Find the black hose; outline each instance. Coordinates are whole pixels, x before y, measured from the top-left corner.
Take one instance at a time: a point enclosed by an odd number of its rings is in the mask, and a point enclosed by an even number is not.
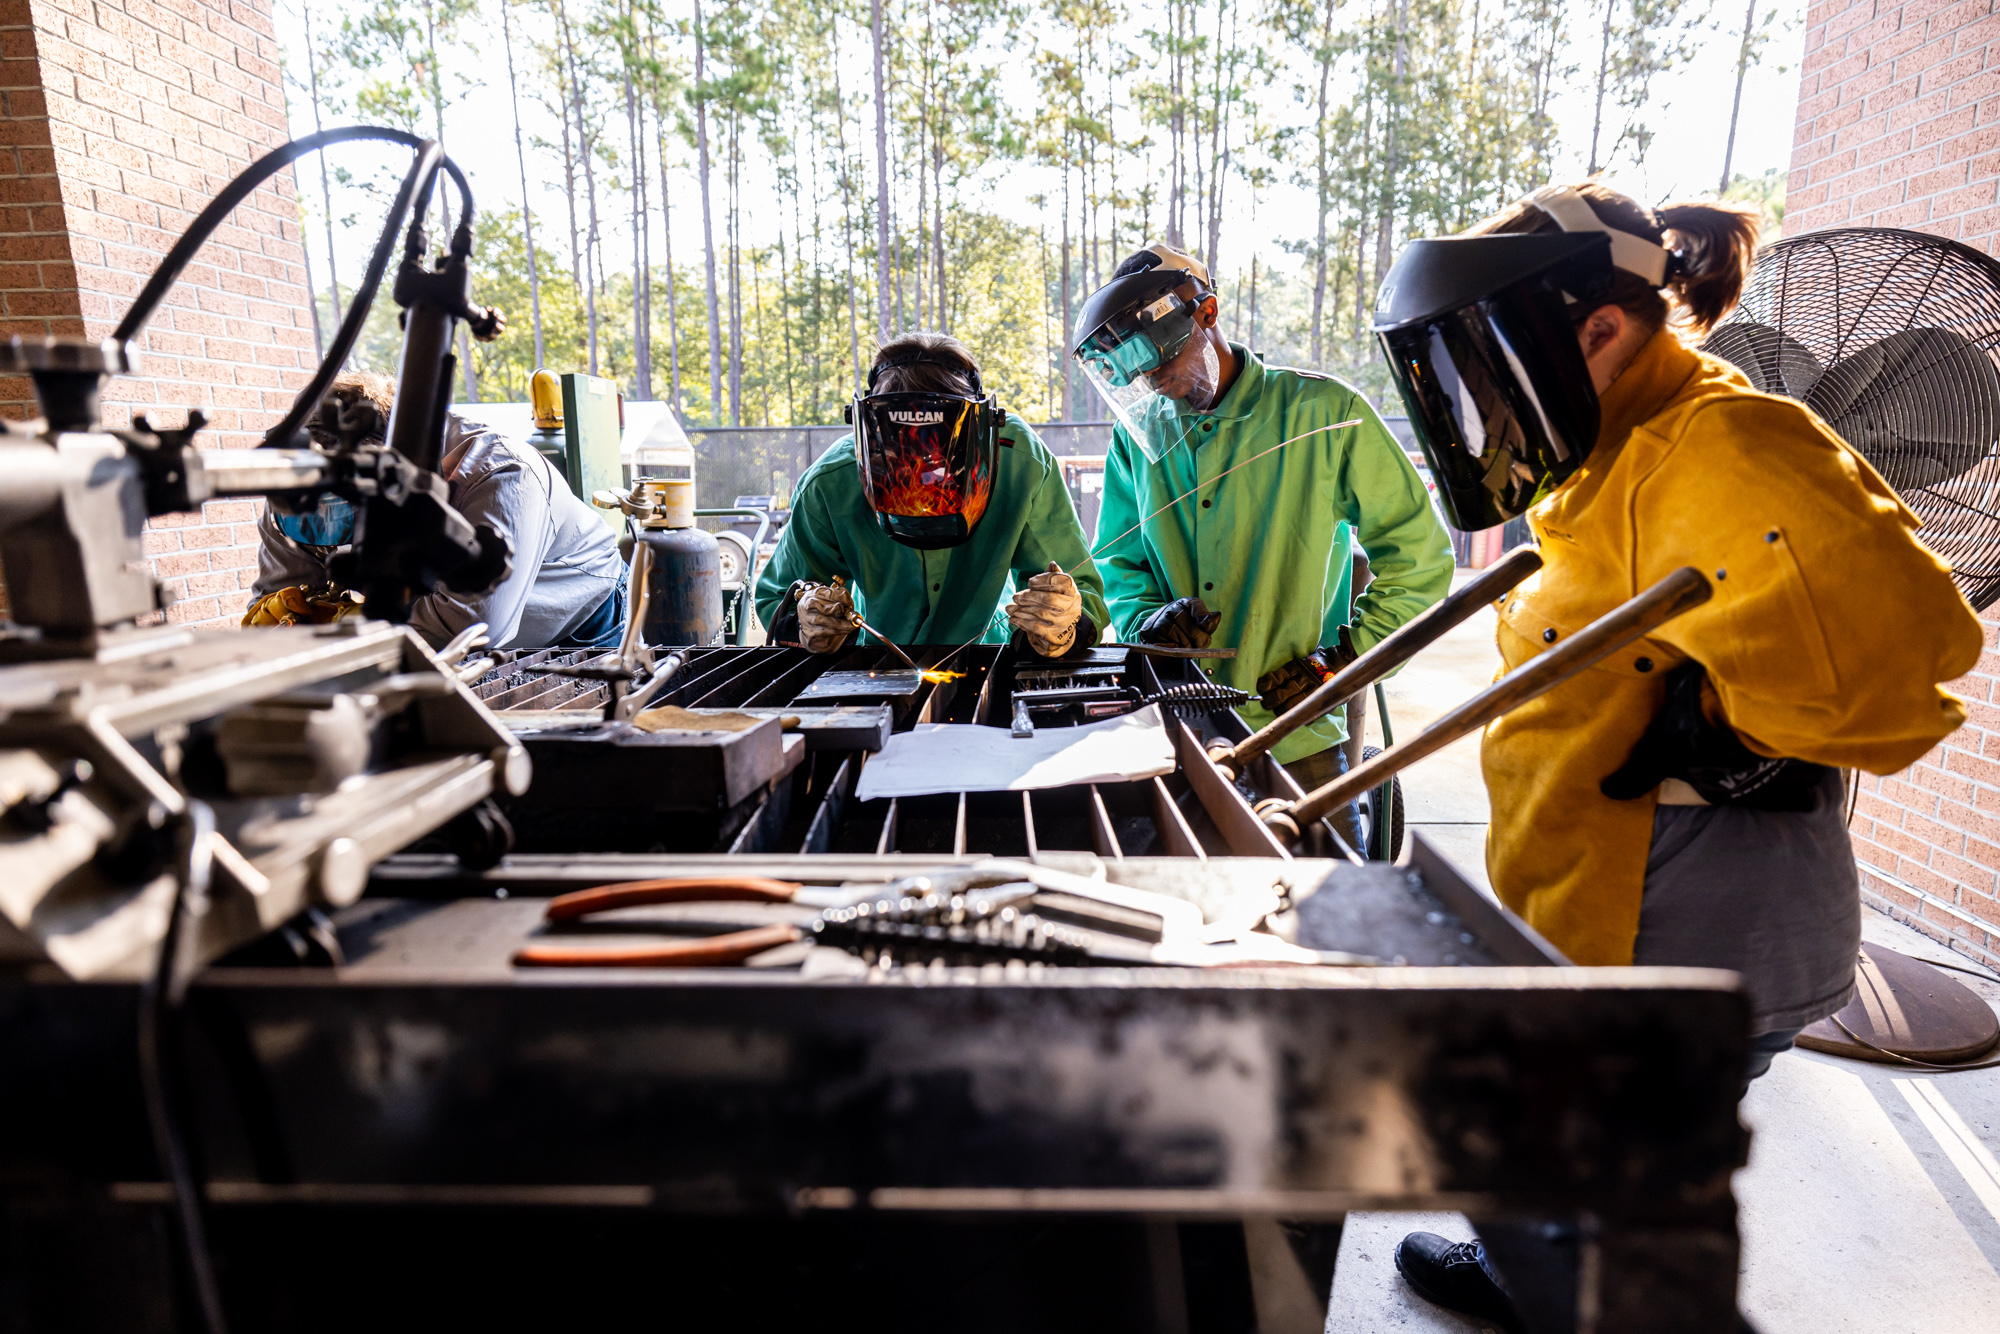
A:
[[[336,143],[367,140],[388,141],[419,149],[430,142],[404,131],[383,127],[355,126],[328,130],[289,142],[260,158],[226,186],[194,220],[162,261],[113,334],[114,341],[130,341],[144,328],[162,299],[222,221],[259,186],[300,157]],[[465,202],[460,225],[469,224],[472,198],[460,172],[452,166],[453,181],[461,186]]]
[[[417,156],[401,187],[361,288],[356,293],[332,346],[283,421],[264,436],[264,445],[287,445],[351,353],[379,286],[414,191],[421,183],[426,203],[440,166],[450,177],[461,198],[459,230],[468,234],[474,207],[469,184],[461,168],[444,155],[436,143],[405,131],[386,127],[352,126],[323,131],[285,144],[252,164],[209,203],[164,257],[112,336],[122,343],[137,337],[187,266],[225,218],[267,180],[303,156],[340,143],[363,141],[393,142],[417,150]]]
[[[440,163],[459,191],[462,203],[458,231],[469,241],[473,204],[469,185],[456,163],[441,153],[434,141],[418,141],[419,152],[393,204],[361,287],[355,292],[343,321],[318,368],[279,424],[267,431],[261,443],[263,447],[289,447],[295,433],[318,404],[350,354],[378,292],[403,217],[407,211],[412,222],[405,243],[405,257],[422,261],[423,223]],[[412,189],[421,193],[413,203]]]
[[[325,394],[349,356],[377,295],[395,245],[402,218],[413,209],[413,199],[419,189],[434,181],[441,151],[434,141],[419,141],[417,154],[400,187],[371,258],[361,287],[353,294],[341,324],[315,372],[280,422],[267,431],[261,443],[263,447],[290,447],[294,436]],[[416,205],[418,219],[424,205]]]
[[[153,972],[141,985],[138,1031],[141,1082],[160,1165],[171,1186],[182,1249],[195,1301],[208,1334],[226,1334],[227,1327],[207,1237],[202,1198],[185,1132],[175,1074],[179,1019],[190,969],[183,967],[198,945],[199,927],[207,912],[213,865],[214,821],[212,811],[203,803],[190,801],[184,817],[186,838],[174,899]]]

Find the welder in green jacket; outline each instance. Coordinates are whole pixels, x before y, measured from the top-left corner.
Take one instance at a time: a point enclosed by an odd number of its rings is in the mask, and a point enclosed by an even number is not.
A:
[[[774,642],[799,644],[815,652],[835,652],[855,639],[857,614],[893,643],[958,646],[969,641],[1004,642],[1016,632],[1022,649],[1048,659],[1081,653],[1096,643],[1108,619],[1102,586],[1058,464],[1029,427],[982,392],[976,363],[963,343],[942,334],[913,333],[884,344],[849,414],[856,432],[828,449],[799,479],[788,524],[756,588],[757,609]]]
[[[1297,702],[1336,670],[1448,593],[1454,562],[1449,540],[1418,475],[1371,406],[1352,387],[1322,374],[1268,365],[1217,330],[1218,305],[1204,265],[1163,243],[1134,254],[1085,304],[1072,341],[1073,354],[1116,415],[1094,549],[1118,638],[1193,647],[1234,646],[1238,656],[1212,662],[1214,679],[1259,696],[1239,712],[1255,728]],[[1282,741],[1273,754],[1310,790],[1344,771],[1345,720],[1338,711]],[[1350,608],[1352,552],[1357,535],[1374,577]]]

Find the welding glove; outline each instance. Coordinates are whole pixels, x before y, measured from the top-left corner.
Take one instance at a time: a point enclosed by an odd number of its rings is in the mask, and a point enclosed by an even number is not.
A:
[[[836,577],[830,585],[808,585],[798,598],[797,609],[801,645],[812,653],[830,653],[837,651],[855,630],[855,611],[850,592],[841,578]]]
[[[1137,636],[1140,643],[1196,649],[1208,648],[1211,636],[1221,619],[1220,612],[1211,613],[1199,597],[1186,597],[1170,602],[1148,617],[1140,626]]]
[[[1353,648],[1348,627],[1342,626],[1335,645],[1319,647],[1310,654],[1292,660],[1262,675],[1257,682],[1259,702],[1274,714],[1282,714],[1294,707],[1358,656]]]
[[[1622,766],[1600,782],[1600,791],[1614,800],[1633,800],[1655,790],[1665,778],[1680,778],[1710,805],[1733,805],[1762,810],[1801,812],[1812,810],[1816,791],[1830,769],[1800,759],[1762,757],[1749,749],[1726,721],[1711,720],[1704,705],[1705,667],[1692,660],[1666,673],[1663,705]]]
[[[1082,598],[1073,579],[1052,560],[1046,572],[1033,575],[1007,605],[1006,612],[1011,625],[1022,632],[1032,650],[1042,658],[1055,658],[1067,653],[1075,643],[1078,622],[1082,614]]]
[[[315,590],[305,584],[280,588],[263,596],[248,609],[241,623],[245,627],[266,626],[321,625],[363,614],[362,604],[357,596],[349,592],[330,589]]]

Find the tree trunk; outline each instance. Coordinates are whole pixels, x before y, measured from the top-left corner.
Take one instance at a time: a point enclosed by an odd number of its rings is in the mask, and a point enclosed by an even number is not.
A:
[[[340,291],[335,260],[333,220],[326,154],[322,151],[318,156],[325,213],[324,217],[328,248],[327,259],[330,283],[330,306],[332,322],[337,328],[342,318]],[[312,43],[310,6],[302,6],[306,24],[305,33],[308,52],[308,67],[315,133],[322,131],[321,104],[317,81],[318,54]]]
[[[1375,277],[1378,281],[1388,270],[1390,264],[1400,161],[1400,124],[1407,60],[1407,41],[1409,0],[1398,0],[1396,36],[1392,66],[1391,98],[1385,111],[1385,166],[1383,187],[1376,227]]]
[[[435,13],[433,6],[426,2],[425,9],[429,86],[434,114],[436,138],[441,148],[445,145],[444,112],[440,64],[436,46]],[[466,402],[481,402],[476,365],[472,353],[471,342],[466,325],[461,320],[456,329],[457,354],[461,364]],[[436,194],[440,216],[441,238],[447,247],[452,233],[446,193],[441,179]]]
[[[1742,91],[1751,56],[1756,0],[1749,0],[1739,58],[1730,125],[1726,142],[1724,159],[1718,191],[1726,191],[1730,185],[1733,162],[1733,147],[1738,125]]]
[[[1064,137],[1062,254],[1061,264],[1062,326],[1067,341],[1073,329],[1071,289],[1070,188],[1069,134],[1066,130]],[[1063,421],[1075,421],[1070,358],[1065,356],[1062,403]]]
[[[517,81],[511,46],[510,4],[504,0],[500,4],[511,101],[514,120],[514,133],[522,194],[524,231],[529,275],[536,367],[546,364],[543,324],[539,293],[538,264],[533,237],[532,220],[525,163],[525,153],[520,122]]]
[[[878,339],[886,343],[890,336],[890,254],[888,147],[887,112],[885,84],[885,37],[883,17],[883,0],[871,0],[871,33],[873,52],[876,152],[878,173],[877,218]]]
[[[721,341],[719,300],[711,202],[711,170],[707,124],[708,93],[705,82],[705,39],[700,0],[694,0],[694,12],[696,65],[695,70],[695,97],[698,167],[704,235],[710,420],[718,424],[722,421]]]
[[[588,341],[588,370],[592,376],[598,375],[600,366],[596,296],[598,281],[598,246],[600,234],[592,157],[593,149],[585,118],[573,35],[564,10],[561,15],[561,28],[569,69],[573,111],[576,121],[579,151],[586,183],[588,231],[585,236],[584,277]]]
[[[626,71],[623,79],[628,125],[628,138],[633,159],[631,188],[633,249],[634,389],[637,400],[648,401],[654,398],[651,380],[650,341],[647,276],[648,232],[645,192],[646,170],[638,120],[639,114],[630,73],[631,55],[625,54]]]
[[[740,108],[732,108],[729,125],[729,157],[727,178],[728,200],[728,272],[731,320],[729,384],[731,425],[742,426],[742,365],[744,350],[743,310],[740,275],[741,265],[740,221],[741,116]]]
[[[1328,171],[1327,122],[1328,91],[1332,59],[1331,44],[1334,0],[1324,0],[1318,55],[1320,66],[1316,130],[1316,186],[1317,230],[1310,340],[1310,360],[1316,369],[1323,369],[1323,317],[1328,275],[1327,248],[1328,217],[1331,206],[1331,184]]]
[[[321,314],[317,301],[316,286],[311,270],[309,248],[305,242],[305,234],[302,226],[300,246],[313,325],[316,359],[323,360],[325,356],[325,344]]]
[[[851,358],[856,391],[863,382],[858,337],[858,303],[855,278],[854,210],[852,164],[845,135],[845,105],[839,71],[838,15],[829,17],[829,27],[835,112],[841,168],[840,175],[842,198],[842,229],[845,252],[845,271]]]
[[[1614,11],[1617,0],[1607,0],[1602,29],[1600,64],[1597,78],[1589,159],[1588,174],[1595,175],[1601,168],[1599,153],[1603,108],[1609,74],[1611,43]]]
[[[672,256],[671,235],[671,195],[668,176],[667,136],[664,117],[656,104],[655,110],[659,172],[662,199],[664,258],[669,327],[670,377],[670,404],[677,420],[686,421],[682,397],[678,349],[677,277]]]

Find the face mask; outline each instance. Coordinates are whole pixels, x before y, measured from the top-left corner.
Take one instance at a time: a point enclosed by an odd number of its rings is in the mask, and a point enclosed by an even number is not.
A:
[[[296,515],[281,513],[275,515],[278,526],[287,537],[305,546],[328,548],[346,545],[351,541],[355,525],[355,511],[350,502],[335,496],[325,496],[315,509]]]

